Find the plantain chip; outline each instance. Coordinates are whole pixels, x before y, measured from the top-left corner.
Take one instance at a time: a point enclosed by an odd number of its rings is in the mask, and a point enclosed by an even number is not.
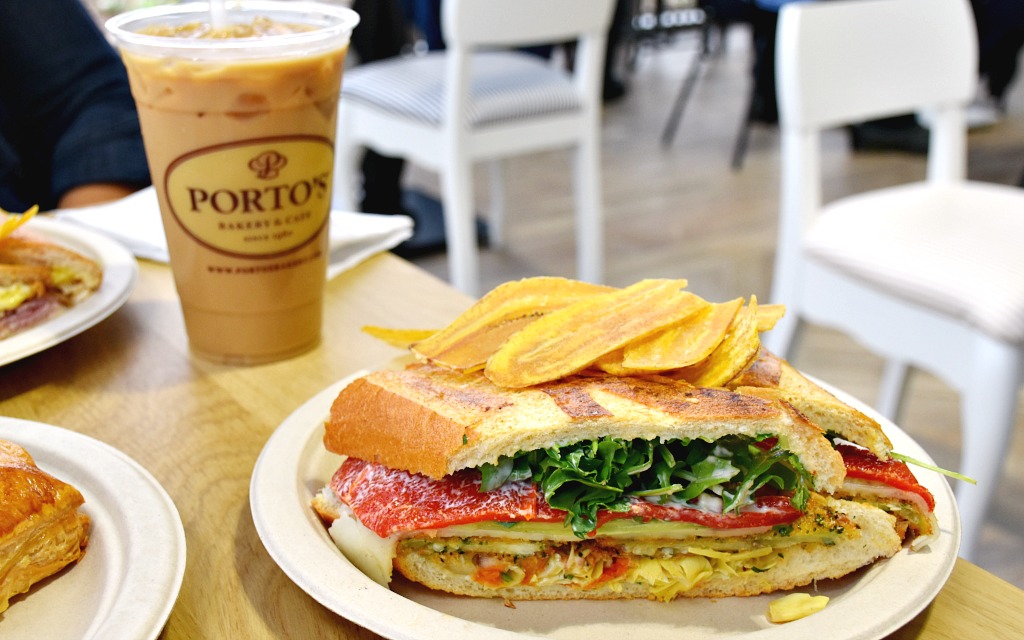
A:
[[[664,371],[687,367],[698,363],[707,358],[722,341],[744,301],[742,297],[725,303],[707,303],[681,322],[644,340],[626,346],[621,364],[624,369],[642,371]]]
[[[457,369],[474,370],[481,368],[492,354],[511,336],[550,312],[591,297],[617,290],[611,287],[556,277],[535,277],[505,283],[493,289],[441,331],[413,345],[412,350],[419,357],[435,364]]]
[[[589,297],[543,316],[511,336],[487,361],[484,374],[498,386],[517,388],[539,384],[581,371],[605,355],[681,320],[694,312],[704,301],[692,293],[681,291],[686,285],[686,280],[644,280],[625,288]]]
[[[782,360],[764,348],[760,348],[754,359],[742,370],[726,384],[727,388],[734,389],[744,387],[778,388],[782,377]],[[761,306],[758,310],[759,314]]]
[[[18,216],[14,216],[0,208],[0,240],[12,234],[15,230],[35,216],[39,209],[38,204]]]
[[[764,305],[759,305],[757,309],[757,329],[758,333],[772,330],[776,324],[785,315],[785,305],[781,304],[768,304]]]
[[[628,368],[623,363],[624,349],[618,349],[603,355],[591,364],[592,367],[600,370],[606,373],[617,376],[624,376],[641,375],[650,372],[648,371]]]
[[[806,593],[791,593],[785,596],[772,601],[769,605],[768,620],[774,623],[785,623],[794,621],[824,610],[829,601],[828,597],[823,595],[813,596]]]
[[[721,387],[734,378],[756,357],[760,349],[760,341],[757,329],[757,304],[756,297],[752,296],[749,305],[741,308],[736,314],[723,340],[705,360],[680,372],[682,377],[696,386],[711,387]]]
[[[437,333],[437,329],[397,329],[369,325],[362,327],[362,331],[371,336],[398,348],[407,349]]]

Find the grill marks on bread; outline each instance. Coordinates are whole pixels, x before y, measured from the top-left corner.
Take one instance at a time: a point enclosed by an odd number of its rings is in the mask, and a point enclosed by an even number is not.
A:
[[[566,384],[549,384],[542,387],[543,391],[550,396],[558,408],[572,419],[578,420],[603,416],[612,416],[611,412],[594,400],[587,389],[577,384]]]
[[[814,477],[817,490],[832,491],[841,485],[845,472],[842,461],[818,428],[784,402],[737,394],[723,389],[698,388],[666,377],[579,376],[537,387],[509,390],[495,386],[481,372],[460,373],[428,365],[413,365],[402,371],[377,371],[354,381],[335,400],[323,439],[327,450],[439,479],[458,470],[496,462],[500,456],[610,436],[626,439],[719,438],[732,434],[749,436],[776,435],[786,448],[797,454]]]
[[[409,377],[408,382],[410,386],[427,395],[464,409],[485,412],[510,406],[512,402],[505,398],[492,392],[471,386],[455,386],[444,384],[439,384],[433,379],[425,377]]]
[[[744,396],[721,389],[694,387],[686,383],[665,378],[622,378],[608,375],[600,378],[594,383],[600,389],[645,406],[680,418],[705,418],[734,419],[738,417],[754,417],[767,418],[778,414],[779,409],[763,399]]]

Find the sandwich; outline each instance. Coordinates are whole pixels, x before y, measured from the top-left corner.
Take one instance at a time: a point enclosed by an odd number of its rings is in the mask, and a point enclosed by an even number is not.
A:
[[[325,425],[324,446],[344,457],[336,473],[311,502],[336,544],[357,568],[384,585],[396,571],[411,581],[454,594],[515,600],[755,596],[840,577],[899,552],[906,540],[932,533],[927,520],[906,517],[871,490],[851,486],[844,446],[888,469],[887,440],[875,424],[761,348],[757,336],[779,309],[758,313],[756,303],[712,305],[683,294],[681,281],[646,282],[623,289],[588,289],[533,279],[514,284],[513,292],[492,292],[448,327],[436,333],[372,331],[398,345],[407,336],[419,361],[399,371],[375,371],[353,381],[336,397]],[[660,370],[647,370],[641,344],[685,345],[686,357],[657,354]],[[872,471],[862,483],[874,490],[891,478]],[[825,429],[809,417],[817,410],[835,422]],[[524,297],[541,305],[507,311]],[[468,345],[487,344],[482,354]]]
[[[904,460],[896,458],[890,441],[877,421],[840,400],[802,374],[789,363],[766,350],[762,349],[750,367],[727,384],[729,388],[745,394],[777,399],[789,404],[821,428],[843,459],[846,472],[842,487],[834,492],[835,496],[872,505],[895,516],[898,534],[916,550],[924,549],[939,534],[939,526],[934,512],[935,500],[933,495],[921,485]]]
[[[57,296],[48,293],[47,284],[49,275],[46,269],[30,266],[0,264],[0,340],[42,322],[60,311],[62,306]]]
[[[57,244],[38,234],[22,229],[14,230],[14,225],[5,225],[7,236],[0,232],[0,339],[37,325],[79,303],[96,291],[102,283],[102,269],[96,262],[72,250]]]
[[[510,391],[496,387],[479,372],[463,374],[423,364],[405,370],[375,372],[355,381],[339,394],[326,427],[325,447],[349,456],[313,504],[348,557],[369,575],[387,583],[393,567],[410,580],[456,594],[520,599],[721,597],[767,593],[844,575],[902,548],[892,515],[872,506],[829,495],[842,487],[846,470],[842,459],[820,430],[785,403],[718,389],[698,388],[671,378],[582,375],[537,388]]]
[[[83,556],[88,542],[90,519],[79,510],[85,500],[75,487],[41,470],[27,451],[16,443],[0,440],[0,613],[8,609],[11,598],[28,591],[36,583],[57,573]]]

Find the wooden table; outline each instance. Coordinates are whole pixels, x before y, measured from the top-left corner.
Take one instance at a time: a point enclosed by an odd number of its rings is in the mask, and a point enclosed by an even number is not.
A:
[[[328,611],[292,583],[265,552],[254,526],[247,501],[252,467],[271,432],[299,405],[331,383],[359,369],[393,366],[397,351],[359,332],[365,323],[427,329],[444,325],[472,302],[440,280],[389,254],[383,254],[332,280],[327,288],[325,338],[319,348],[295,359],[258,367],[236,368],[215,365],[190,357],[170,271],[166,266],[143,262],[138,285],[128,303],[110,318],[86,332],[44,352],[0,368],[0,415],[42,422],[87,434],[117,447],[148,469],[176,502],[187,535],[188,561],[181,592],[162,635],[164,639],[377,638],[374,634]],[[952,577],[934,603],[893,637],[924,639],[987,640],[1019,637],[1024,627],[1024,592],[961,559]]]

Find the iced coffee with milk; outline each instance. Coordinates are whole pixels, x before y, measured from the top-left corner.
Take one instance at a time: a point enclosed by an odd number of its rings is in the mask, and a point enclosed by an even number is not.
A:
[[[130,12],[109,20],[107,28],[117,39],[137,106],[152,179],[158,195],[171,261],[191,349],[200,356],[224,363],[251,364],[291,357],[316,345],[320,339],[338,97],[349,36],[359,17],[345,8],[306,2],[242,2],[213,17],[206,5],[174,5]]]

